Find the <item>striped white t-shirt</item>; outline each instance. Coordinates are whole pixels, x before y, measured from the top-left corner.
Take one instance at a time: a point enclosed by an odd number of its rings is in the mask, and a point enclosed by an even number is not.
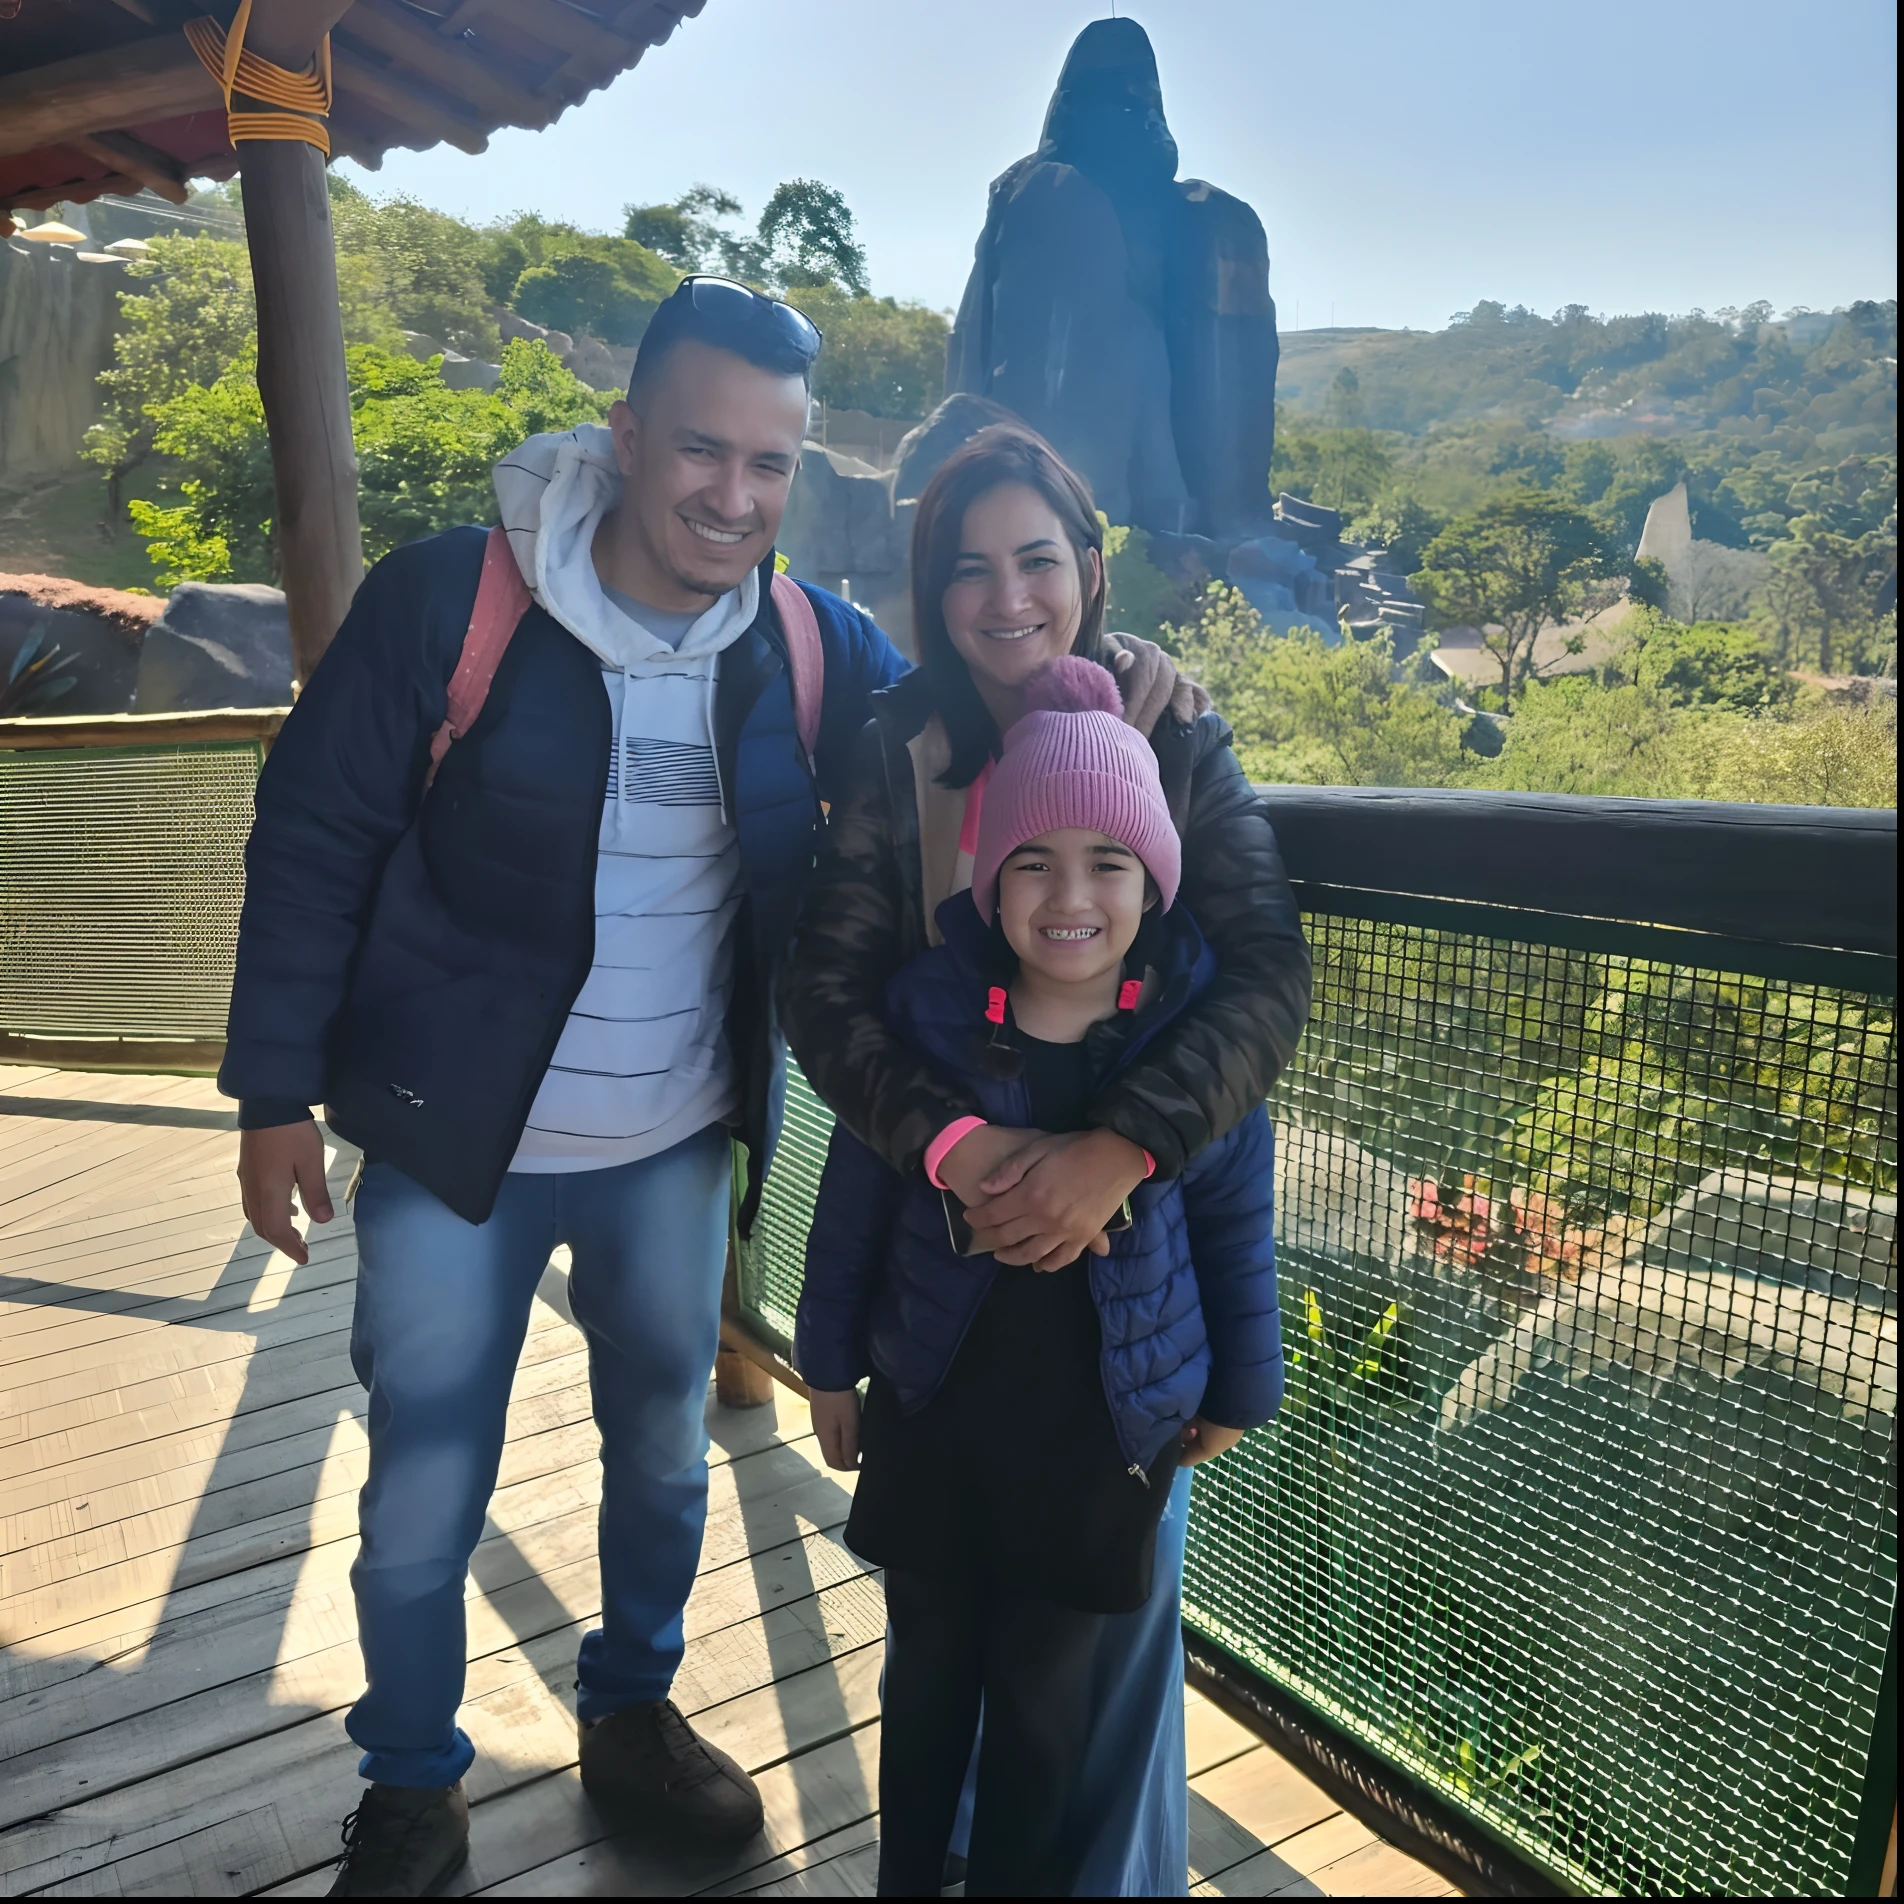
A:
[[[724,1031],[732,974],[730,930],[740,902],[738,843],[725,808],[713,743],[713,696],[720,655],[667,653],[603,671],[614,731],[599,840],[594,960],[539,1090],[510,1169],[520,1172],[553,1173],[605,1168],[657,1154],[734,1111],[738,1097]],[[612,604],[673,651],[700,616],[664,613],[604,588]]]

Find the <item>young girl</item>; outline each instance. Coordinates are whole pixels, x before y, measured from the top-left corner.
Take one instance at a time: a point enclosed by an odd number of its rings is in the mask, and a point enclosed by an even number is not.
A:
[[[862,1470],[846,1540],[885,1573],[890,1628],[881,1765],[881,1894],[936,1894],[983,1697],[985,1721],[967,1877],[969,1895],[1066,1894],[1079,1876],[1065,1815],[1091,1726],[1091,1667],[1103,1620],[1141,1605],[1150,1591],[1155,1530],[1177,1468],[1221,1452],[1274,1413],[1283,1379],[1271,1236],[1271,1133],[1260,1105],[1173,1181],[1140,1183],[1099,1253],[1042,1273],[975,1253],[956,1197],[937,1182],[937,1159],[966,1133],[951,1127],[908,1180],[836,1127],[812,1227],[794,1347],[829,1464]],[[1116,683],[1096,664],[1072,656],[1049,663],[1029,688],[983,801],[970,890],[947,898],[936,916],[944,942],[902,968],[887,991],[887,1020],[904,1041],[967,1086],[988,1122],[1061,1134],[1086,1131],[1093,1098],[1213,980],[1214,961],[1176,897],[1181,855],[1150,745],[1122,720]],[[863,1419],[855,1385],[871,1375]]]

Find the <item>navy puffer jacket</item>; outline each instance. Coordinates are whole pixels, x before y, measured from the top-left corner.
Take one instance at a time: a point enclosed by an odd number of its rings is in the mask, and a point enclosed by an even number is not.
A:
[[[243,1127],[288,1123],[322,1101],[335,1130],[423,1184],[469,1223],[486,1221],[594,949],[596,856],[611,741],[611,714],[598,660],[539,605],[523,614],[476,725],[450,749],[426,799],[424,778],[476,595],[486,532],[462,527],[392,551],[366,576],[343,626],[287,719],[258,782],[221,1090],[242,1100]],[[784,1073],[771,987],[816,858],[824,803],[839,798],[870,694],[908,666],[869,619],[841,598],[805,584],[824,649],[824,709],[812,762],[799,742],[768,563],[762,566],[758,619],[721,657],[714,711],[716,762],[737,834],[744,897],[726,1031],[743,1095],[738,1128],[749,1149],[749,1187],[739,1215],[746,1234],[777,1134]]]
[[[1234,1429],[1257,1427],[1274,1416],[1283,1392],[1283,1366],[1273,1244],[1273,1132],[1262,1105],[1198,1154],[1176,1180],[1142,1184],[1132,1195],[1132,1228],[1112,1236],[1109,1256],[1084,1258],[1101,1323],[1103,1383],[1126,1462],[1146,1469],[1194,1415]],[[845,1390],[876,1370],[891,1382],[908,1412],[923,1406],[938,1389],[999,1267],[991,1256],[960,1257],[951,1244],[942,1197],[918,1171],[903,1179],[845,1128],[835,1126],[809,1237],[793,1355],[802,1376],[819,1390]],[[972,1090],[989,1122],[1022,1127],[1031,1123],[1026,1085],[987,1077],[976,1062],[987,989],[984,926],[967,892],[948,898],[936,915],[946,942],[907,963],[887,987],[887,1020],[910,1045]],[[1116,1047],[1108,1069],[1121,1070],[1211,980],[1216,962],[1180,905],[1166,916],[1158,996],[1131,1021],[1093,1033]]]

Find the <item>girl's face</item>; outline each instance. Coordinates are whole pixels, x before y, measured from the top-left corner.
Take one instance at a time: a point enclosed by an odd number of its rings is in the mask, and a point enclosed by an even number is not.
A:
[[[978,681],[1014,693],[1043,662],[1071,653],[1081,622],[1084,603],[1077,555],[1056,513],[1034,488],[1014,482],[996,487],[978,498],[965,512],[959,549],[941,605],[952,644]],[[1098,553],[1087,551],[1093,589],[1101,585]]]
[[[1023,966],[1045,978],[1064,984],[1088,983],[1118,970],[1136,937],[1147,902],[1147,873],[1134,851],[1102,833],[1081,827],[1049,830],[1014,850],[1001,869],[998,903],[1002,930]]]

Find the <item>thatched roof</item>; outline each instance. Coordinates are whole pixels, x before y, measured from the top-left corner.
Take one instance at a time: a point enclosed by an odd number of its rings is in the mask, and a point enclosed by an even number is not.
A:
[[[0,212],[149,188],[182,202],[188,178],[228,178],[237,166],[217,88],[180,31],[187,18],[208,11],[228,23],[233,0],[213,0],[209,8],[186,0],[21,0],[16,14],[0,20]],[[374,168],[391,147],[425,148],[444,141],[474,154],[503,126],[537,129],[635,64],[705,3],[700,0],[355,0],[331,31],[335,105],[328,123],[334,151]]]

